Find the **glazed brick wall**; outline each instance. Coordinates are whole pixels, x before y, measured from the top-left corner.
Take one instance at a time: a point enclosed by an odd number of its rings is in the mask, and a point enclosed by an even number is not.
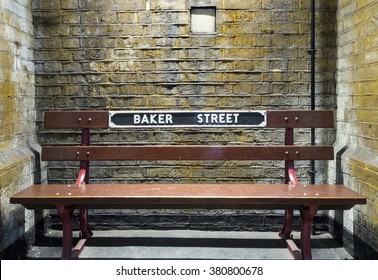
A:
[[[25,233],[33,229],[35,220],[33,211],[26,211],[21,205],[9,205],[9,197],[15,193],[27,187],[34,182],[35,165],[33,160],[35,155],[29,150],[35,140],[35,110],[34,65],[34,55],[33,50],[34,46],[33,29],[31,9],[31,1],[17,0],[1,0],[0,5],[0,198],[1,202],[0,213],[1,217],[0,234],[0,252],[24,237]]]
[[[342,224],[347,232],[338,232],[339,236],[343,234],[345,244],[354,243],[353,252],[356,258],[378,258],[378,199],[377,195],[378,189],[378,119],[377,114],[378,104],[377,81],[378,61],[378,47],[377,43],[378,33],[378,1],[360,1],[338,0],[338,23],[337,28],[338,32],[337,97],[338,108],[337,113],[337,136],[336,147],[338,147],[338,160],[331,167],[329,173],[334,182],[346,184],[355,190],[365,195],[368,199],[367,205],[355,207],[351,210],[343,213],[335,213],[336,224]],[[351,235],[358,236],[357,242],[346,238]]]

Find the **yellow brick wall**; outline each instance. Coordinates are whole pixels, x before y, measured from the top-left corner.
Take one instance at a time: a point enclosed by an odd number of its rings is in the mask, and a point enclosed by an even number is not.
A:
[[[378,1],[365,0],[361,1],[338,0],[337,29],[338,33],[337,40],[338,49],[337,78],[337,140],[336,144],[340,150],[340,161],[339,167],[331,171],[330,178],[333,172],[337,172],[336,181],[345,184],[367,196],[368,202],[366,206],[357,207],[344,215],[344,224],[348,230],[357,235],[362,244],[355,244],[358,248],[356,257],[365,258],[372,257],[373,253],[365,248],[366,244],[378,251],[378,115]]]
[[[9,204],[9,197],[14,193],[23,189],[33,183],[34,164],[32,160],[34,156],[27,146],[35,137],[35,99],[33,50],[34,46],[33,30],[31,10],[31,1],[22,1],[0,0],[0,7],[0,195],[1,203],[0,252],[23,236],[34,224],[33,211],[26,211],[23,207]]]
[[[35,1],[33,10],[36,35],[36,93],[39,126],[42,122],[42,112],[49,109],[86,109],[101,108],[119,110],[163,109],[182,110],[251,110],[277,108],[310,109],[310,3],[302,0],[255,0],[251,1],[237,0],[232,1],[216,0],[162,0],[140,1],[133,0],[115,1],[109,6],[108,1],[52,1]],[[108,142],[188,144],[209,142],[215,144],[253,142],[283,144],[282,131],[254,131],[235,129],[213,129],[190,132],[184,129],[174,131],[149,131],[138,133],[127,131],[95,132],[98,139],[106,137]],[[334,74],[336,61],[335,28],[336,0],[317,2],[317,44],[319,49],[317,66],[319,70],[316,77],[317,89],[317,108],[335,108],[335,79]],[[137,180],[154,181],[158,179],[167,181],[182,180],[188,182],[207,181],[268,182],[283,182],[282,166],[276,170],[264,162],[267,171],[257,176],[247,176],[237,164],[226,169],[222,178],[213,176],[211,172],[204,172],[209,176],[178,176],[164,177],[148,176],[148,169],[138,177],[133,173],[114,172],[113,181]],[[216,7],[216,29],[214,34],[196,34],[191,32],[190,9],[194,6]],[[54,135],[54,131],[44,131],[39,132],[41,145],[53,141],[72,141]],[[187,174],[181,170],[193,169],[193,174],[199,174],[199,166],[179,165],[161,166],[170,174],[171,169],[177,169],[176,174]],[[335,137],[334,131],[318,131],[318,143],[332,142]],[[309,162],[297,166],[303,183],[309,181]],[[66,177],[59,176],[60,171],[51,170],[50,179],[55,182],[66,182],[74,171],[68,172]],[[306,130],[299,134],[298,142],[310,143],[310,131]],[[324,176],[319,177],[319,182],[325,182]],[[94,172],[102,170],[100,165]]]

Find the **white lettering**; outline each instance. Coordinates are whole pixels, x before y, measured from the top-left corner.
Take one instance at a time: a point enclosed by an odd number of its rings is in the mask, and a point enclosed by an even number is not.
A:
[[[207,125],[228,124],[238,124],[239,118],[239,113],[198,113],[196,117],[197,117],[197,124]],[[134,125],[164,125],[173,124],[173,118],[172,114],[158,113],[149,113],[145,114],[133,114],[133,121]]]
[[[197,117],[197,123],[202,124],[203,122],[203,115],[202,114],[198,114]]]
[[[141,115],[135,114],[134,117],[134,124],[139,124],[141,119],[140,116]]]
[[[166,117],[165,121],[167,125],[168,124],[173,124],[172,117],[172,115],[171,114],[167,114]]]
[[[239,115],[238,113],[235,113],[233,114],[234,118],[234,123],[238,124],[236,123],[238,123],[238,119]]]
[[[157,123],[155,119],[155,117],[158,115],[154,114],[151,114],[150,117],[150,124],[156,124]]]
[[[206,113],[204,114],[197,114],[197,123],[200,124],[237,124],[239,115],[238,113]]]
[[[141,124],[149,124],[149,120],[147,115],[145,113],[142,118]]]
[[[160,124],[164,124],[164,114],[159,114],[158,117],[158,123]]]
[[[134,124],[134,125],[141,124],[147,124],[152,125],[163,124],[161,125],[168,124],[173,124],[172,115],[170,114],[143,114],[142,116],[138,114],[134,114],[133,118]]]
[[[209,122],[209,120],[210,114],[204,114],[205,118],[205,123],[208,124]]]

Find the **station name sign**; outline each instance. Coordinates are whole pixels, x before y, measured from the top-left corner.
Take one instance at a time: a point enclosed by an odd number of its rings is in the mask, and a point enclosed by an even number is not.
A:
[[[116,128],[145,127],[266,127],[266,111],[110,111],[109,118],[109,127]]]

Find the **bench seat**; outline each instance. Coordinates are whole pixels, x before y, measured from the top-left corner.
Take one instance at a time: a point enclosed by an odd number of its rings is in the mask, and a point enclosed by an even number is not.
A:
[[[311,248],[311,224],[318,209],[335,209],[348,210],[356,204],[366,204],[366,198],[341,185],[313,185],[271,184],[76,184],[72,185],[54,184],[43,184],[41,185],[33,185],[11,197],[11,203],[20,204],[29,209],[56,209],[61,218],[63,227],[63,238],[62,259],[72,259],[77,258],[83,249],[86,241],[92,234],[86,221],[88,209],[217,209],[278,209],[285,210],[286,215],[292,210],[299,210],[301,218],[301,249],[298,248],[291,238],[292,213],[287,216],[285,225],[280,234],[282,239],[295,259],[312,259]],[[72,250],[73,233],[72,222],[74,209],[81,209],[81,238]]]
[[[11,198],[11,203],[21,204],[28,209],[44,208],[54,209],[60,204],[71,205],[76,209],[96,209],[100,208],[111,209],[146,208],[169,208],[174,209],[178,208],[227,209],[301,209],[309,205],[317,205],[319,209],[349,209],[356,204],[366,204],[366,198],[341,185],[301,185],[279,184],[103,184],[73,185],[43,184],[41,185],[34,185],[18,193]]]

